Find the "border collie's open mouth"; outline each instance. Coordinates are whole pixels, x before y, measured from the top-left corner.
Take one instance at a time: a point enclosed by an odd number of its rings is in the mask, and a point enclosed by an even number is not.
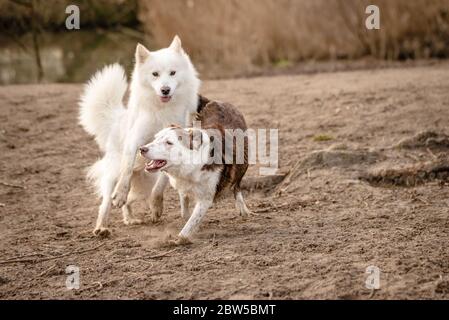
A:
[[[167,163],[167,161],[163,160],[151,160],[150,162],[146,163],[145,167],[145,171],[149,172],[153,172],[158,170],[164,167]]]
[[[170,96],[160,96],[160,98],[161,102],[166,103],[170,101],[172,97]]]

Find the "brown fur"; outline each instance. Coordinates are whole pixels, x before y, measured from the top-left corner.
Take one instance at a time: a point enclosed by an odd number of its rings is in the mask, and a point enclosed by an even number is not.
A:
[[[188,131],[185,130],[178,126],[174,126],[172,125],[170,126],[176,133],[179,141],[181,141],[184,146],[192,150],[195,149],[193,148],[198,149],[201,145],[203,141],[202,140],[202,135],[191,128],[187,129]]]
[[[248,142],[246,136],[244,140],[244,164],[236,164],[236,150],[235,139],[233,146],[234,155],[232,164],[225,164],[225,129],[240,129],[246,132],[247,128],[245,120],[240,111],[236,109],[233,105],[226,103],[211,101],[204,97],[200,96],[197,112],[197,120],[201,122],[202,129],[213,129],[217,130],[221,133],[222,157],[222,164],[209,164],[204,166],[203,170],[221,170],[221,176],[216,190],[215,199],[226,189],[232,189],[235,197],[240,190],[240,184],[242,179],[248,168]]]

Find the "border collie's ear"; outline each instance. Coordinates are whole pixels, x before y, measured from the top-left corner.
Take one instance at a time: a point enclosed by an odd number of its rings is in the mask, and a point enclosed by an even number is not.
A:
[[[193,149],[197,150],[202,146],[203,142],[203,135],[201,130],[188,129],[189,135],[189,147],[192,151]]]
[[[140,64],[144,63],[149,56],[150,56],[150,52],[146,47],[139,43],[137,45],[135,54],[136,62]]]
[[[182,52],[182,44],[180,39],[178,35],[175,35],[174,39],[173,39],[171,44],[170,44],[169,48],[172,49],[177,52]]]
[[[177,124],[171,124],[170,123],[169,128],[181,128],[181,126]]]

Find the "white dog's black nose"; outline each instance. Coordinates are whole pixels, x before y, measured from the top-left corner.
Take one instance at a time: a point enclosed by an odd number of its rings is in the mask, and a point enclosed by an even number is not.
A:
[[[144,146],[143,146],[139,148],[141,154],[144,154],[148,152],[148,148]]]
[[[162,87],[161,89],[161,93],[165,96],[169,95],[171,89],[169,88],[171,87]]]

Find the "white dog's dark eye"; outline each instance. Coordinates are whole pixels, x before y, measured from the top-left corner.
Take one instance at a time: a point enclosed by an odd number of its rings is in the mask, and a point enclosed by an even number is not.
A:
[[[176,73],[176,71],[171,71],[170,74],[170,76],[174,76]]]
[[[166,141],[166,142],[168,145],[172,145],[174,144],[170,141]]]
[[[154,72],[151,74],[155,77],[158,77],[159,75],[159,73],[158,72]]]

